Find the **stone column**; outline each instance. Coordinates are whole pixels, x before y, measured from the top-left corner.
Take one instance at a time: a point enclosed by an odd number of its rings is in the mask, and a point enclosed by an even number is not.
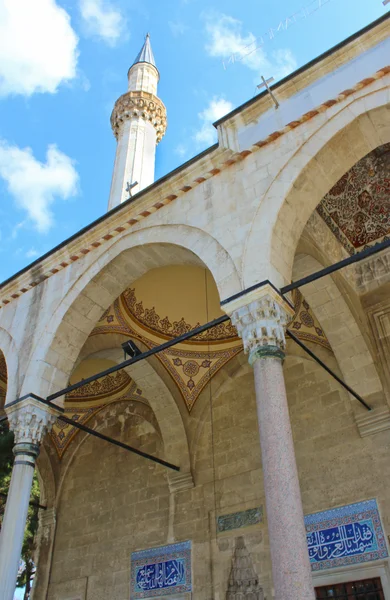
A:
[[[284,329],[294,312],[292,308],[269,283],[245,295],[224,303],[223,309],[231,316],[232,324],[237,328],[254,371],[257,409],[264,479],[264,484],[275,596],[276,600],[314,600],[314,592],[307,546],[300,490],[283,373],[283,364],[285,344],[285,336]]]
[[[0,537],[0,600],[13,600],[26,522],[36,458],[39,453],[39,445],[47,430],[51,428],[58,415],[58,411],[47,405],[44,401],[33,396],[27,396],[4,407],[9,420],[10,429],[14,431],[15,439],[14,453],[15,457],[10,485]]]

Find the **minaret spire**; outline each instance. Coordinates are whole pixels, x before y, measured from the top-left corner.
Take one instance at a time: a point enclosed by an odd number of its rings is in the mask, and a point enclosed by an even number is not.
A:
[[[145,37],[144,43],[140,51],[134,61],[133,65],[144,62],[152,65],[157,68],[154,57],[151,45],[150,39],[150,35],[148,32]]]
[[[145,39],[144,43],[128,72],[128,91],[119,98],[115,104],[111,117],[111,123],[114,134],[117,139],[117,148],[108,207],[108,211],[129,198],[129,193],[134,194],[154,182],[155,151],[157,145],[164,135],[166,128],[166,110],[164,105],[157,95],[157,86],[159,79],[159,72],[156,65],[148,32]]]

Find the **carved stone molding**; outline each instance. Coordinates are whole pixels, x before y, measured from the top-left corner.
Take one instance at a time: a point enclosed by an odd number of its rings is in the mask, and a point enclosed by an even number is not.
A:
[[[241,536],[236,539],[236,546],[226,594],[226,600],[264,600],[263,590],[260,586],[257,575],[254,570],[251,557],[245,545],[244,538]]]
[[[390,411],[387,407],[385,408],[380,408],[373,410],[368,413],[363,414],[356,417],[356,423],[361,437],[365,437],[371,435],[390,429]]]
[[[15,440],[15,444],[32,444],[38,446],[42,440],[47,431],[51,429],[58,416],[59,411],[48,406],[31,396],[27,397],[5,408],[8,418],[10,429],[14,432]]]
[[[194,483],[193,478],[191,472],[187,472],[183,473],[180,472],[173,475],[170,475],[168,480],[170,493],[173,493],[186,490],[194,487]]]
[[[390,279],[390,251],[388,250],[360,262],[355,265],[355,279],[357,288],[360,293],[365,293],[378,286],[387,283]]]
[[[41,531],[41,535],[43,540],[48,541],[51,534],[52,528],[56,526],[56,510],[53,506],[41,512],[40,519]]]
[[[275,347],[280,350],[284,350],[286,345],[285,334],[285,328],[294,316],[294,308],[281,297],[270,284],[266,285],[224,305],[223,309],[231,316],[231,320],[243,341],[245,352],[251,354],[258,349],[266,347]]]
[[[150,121],[156,130],[157,134],[157,144],[160,142],[165,133],[167,125],[166,110],[165,106],[161,100],[156,96],[148,92],[142,91],[130,91],[119,97],[114,106],[111,116],[111,123],[112,129],[116,138],[120,136],[123,124],[127,120],[136,117],[140,117],[145,120]]]

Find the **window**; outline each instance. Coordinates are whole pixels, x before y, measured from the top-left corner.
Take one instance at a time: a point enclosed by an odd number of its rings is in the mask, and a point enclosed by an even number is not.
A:
[[[372,579],[368,579],[360,581],[319,587],[315,589],[317,600],[329,599],[340,600],[384,600],[384,597],[380,577]]]

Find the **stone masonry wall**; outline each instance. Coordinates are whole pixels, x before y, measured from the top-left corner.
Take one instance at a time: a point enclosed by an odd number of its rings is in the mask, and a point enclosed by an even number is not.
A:
[[[81,446],[66,475],[58,510],[58,520],[50,587],[49,600],[97,599],[128,600],[130,580],[130,555],[133,550],[189,539],[193,542],[193,597],[197,600],[224,600],[236,537],[243,535],[266,598],[272,599],[272,581],[252,371],[245,369],[212,398],[213,427],[211,427],[210,407],[205,406],[202,429],[194,453],[194,488],[170,494],[165,469],[91,438]],[[378,499],[386,534],[390,524],[390,496],[386,483],[390,474],[388,459],[390,436],[388,431],[361,439],[356,426],[349,397],[316,363],[296,354],[290,354],[285,361],[285,375],[305,514],[374,497]],[[111,415],[104,432],[160,456],[164,454],[160,439],[149,423],[133,415],[120,424],[117,417]],[[227,532],[215,532],[215,514],[224,515],[262,506],[264,513],[263,522]],[[322,357],[337,371],[336,360],[325,349]]]

